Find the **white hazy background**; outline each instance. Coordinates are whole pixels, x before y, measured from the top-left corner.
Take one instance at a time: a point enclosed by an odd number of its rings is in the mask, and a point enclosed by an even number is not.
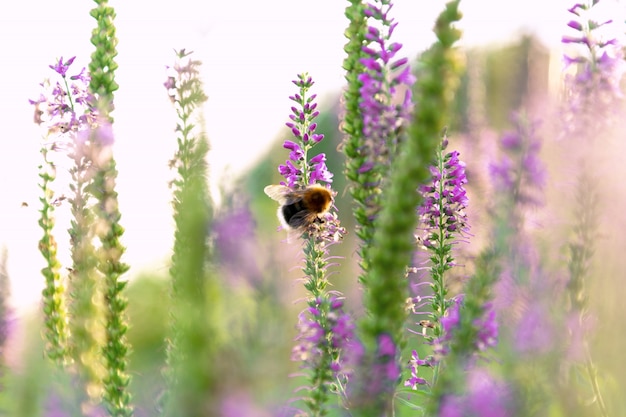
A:
[[[118,46],[116,79],[120,87],[115,96],[115,154],[119,169],[118,189],[127,250],[124,260],[131,265],[130,277],[142,271],[166,270],[173,230],[170,209],[171,195],[166,183],[172,177],[167,166],[175,148],[175,114],[162,84],[166,77],[165,66],[174,62],[173,48],[195,50],[194,57],[203,61],[203,77],[209,100],[206,106],[206,127],[212,149],[210,155],[211,179],[214,184],[239,175],[268,151],[268,146],[282,131],[291,106],[288,97],[296,91],[291,82],[299,72],[309,71],[316,82],[314,90],[323,106],[325,97],[336,94],[344,84],[342,68],[346,1],[332,0],[205,1],[193,0],[158,2],[145,0],[113,1],[109,4],[115,8]],[[45,263],[36,247],[42,233],[37,224],[39,207],[38,166],[41,162],[39,141],[43,133],[33,122],[33,109],[27,99],[39,97],[39,82],[55,73],[47,67],[61,57],[77,56],[71,75],[88,64],[93,48],[89,41],[95,21],[88,13],[96,4],[83,0],[14,2],[0,17],[0,127],[0,246],[8,249],[8,268],[12,283],[12,306],[20,308],[39,302],[43,279],[39,271]],[[557,47],[569,17],[565,10],[574,2],[561,0],[467,0],[460,3],[463,14],[464,46],[506,42],[523,33],[536,33],[547,46]],[[443,8],[444,0],[397,0],[391,14],[400,22],[393,39],[404,44],[403,56],[413,57],[433,42],[432,28],[436,15]],[[67,240],[60,230],[60,259],[67,260]],[[603,1],[617,5],[615,0]]]

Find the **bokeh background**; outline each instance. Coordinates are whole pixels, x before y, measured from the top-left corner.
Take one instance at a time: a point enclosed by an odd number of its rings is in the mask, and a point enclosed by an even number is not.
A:
[[[206,107],[206,129],[211,141],[212,182],[215,192],[220,184],[227,186],[270,153],[270,147],[285,130],[283,123],[289,111],[292,81],[297,73],[308,71],[316,81],[315,91],[321,99],[332,106],[344,83],[342,65],[345,25],[344,4],[333,0],[303,1],[274,0],[265,2],[206,2],[183,0],[175,4],[140,1],[111,3],[117,12],[118,59],[119,69],[116,75],[120,88],[116,95],[116,156],[120,170],[119,192],[126,225],[127,257],[135,271],[151,267],[167,258],[171,244],[167,161],[171,157],[175,144],[172,135],[176,120],[162,84],[165,79],[165,66],[173,62],[173,48],[188,48],[204,63],[204,79],[209,101]],[[27,100],[39,96],[39,82],[54,74],[47,66],[60,57],[77,56],[75,67],[86,66],[92,49],[89,39],[93,24],[89,2],[66,0],[59,4],[41,0],[18,4],[0,17],[0,37],[4,49],[0,71],[0,121],[5,130],[1,138],[0,174],[0,242],[11,247],[10,273],[14,278],[13,296],[17,304],[31,303],[37,299],[39,255],[32,243],[39,235],[35,210],[22,210],[22,201],[36,206],[40,130],[32,123],[33,111]],[[549,50],[557,49],[567,18],[568,1],[504,1],[470,0],[463,4],[463,45],[470,47],[507,44],[525,34],[533,34]],[[396,2],[393,11],[399,22],[396,34],[407,56],[414,57],[433,41],[432,24],[444,1],[401,1]],[[556,78],[560,70],[560,58],[556,51],[548,69]],[[511,63],[501,59],[499,65],[516,70]]]

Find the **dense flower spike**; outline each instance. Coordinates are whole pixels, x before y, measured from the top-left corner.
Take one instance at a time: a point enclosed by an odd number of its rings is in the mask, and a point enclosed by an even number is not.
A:
[[[449,140],[445,136],[431,168],[431,182],[418,187],[423,200],[418,210],[420,221],[416,237],[420,251],[425,251],[429,253],[428,266],[417,266],[411,269],[416,272],[429,271],[429,277],[420,277],[420,282],[414,284],[418,294],[427,282],[432,290],[432,295],[418,296],[414,303],[422,303],[421,308],[430,303],[431,312],[423,311],[415,305],[411,307],[413,312],[422,318],[424,314],[429,314],[430,320],[421,320],[417,323],[422,327],[422,333],[428,342],[435,345],[435,353],[440,357],[445,354],[445,334],[450,332],[450,320],[456,317],[458,322],[458,305],[447,298],[448,286],[444,279],[446,272],[454,266],[453,248],[459,243],[466,242],[469,235],[469,227],[466,211],[469,201],[465,187],[467,180],[465,173],[465,163],[460,160],[458,151],[445,152]],[[410,366],[412,373],[417,371],[418,361],[413,361]],[[415,375],[406,384],[415,387]],[[429,361],[428,366],[437,366],[438,361]],[[421,263],[422,253],[416,253],[416,258]],[[428,334],[428,329],[432,329],[432,334]],[[452,304],[452,310],[448,309]]]
[[[283,147],[290,151],[288,160],[278,168],[280,174],[285,178],[286,182],[280,183],[291,188],[304,188],[309,185],[320,182],[331,183],[333,175],[328,170],[325,163],[327,157],[323,154],[319,154],[308,160],[308,154],[311,149],[325,138],[323,134],[315,133],[317,126],[315,120],[319,114],[315,100],[316,94],[307,97],[307,93],[314,83],[311,77],[306,74],[299,74],[297,80],[292,81],[299,89],[299,93],[288,97],[298,105],[291,108],[292,113],[288,117],[292,120],[286,123],[296,141],[285,140]]]
[[[401,139],[401,129],[406,123],[410,115],[411,101],[411,86],[414,80],[407,62],[407,58],[393,59],[402,47],[400,43],[390,43],[389,40],[397,24],[389,15],[392,6],[391,2],[382,2],[380,6],[373,4],[368,4],[364,11],[365,15],[379,24],[371,23],[365,36],[367,44],[362,48],[365,55],[361,60],[365,70],[359,75],[358,79],[361,83],[360,93],[362,99],[360,105],[363,118],[363,134],[365,145],[363,151],[367,156],[367,160],[363,163],[378,168],[383,175],[396,154],[398,143]],[[400,89],[404,90],[399,104],[395,104],[396,94]],[[360,171],[365,171],[361,165]]]
[[[289,157],[284,164],[279,165],[278,172],[286,179],[280,183],[295,190],[302,190],[311,185],[321,183],[332,184],[333,174],[329,171],[326,162],[326,155],[322,153],[309,158],[309,153],[315,145],[323,140],[324,134],[315,133],[317,126],[315,120],[319,114],[315,101],[316,95],[307,96],[308,91],[314,84],[312,79],[307,73],[298,75],[298,80],[291,81],[299,88],[299,93],[288,97],[299,105],[291,107],[290,121],[285,124],[290,129],[295,140],[285,140],[282,147],[289,151]],[[315,234],[319,239],[329,242],[339,240],[345,232],[338,221],[335,210],[332,210],[324,214],[324,222],[321,228],[319,223],[312,223],[305,232]]]
[[[369,274],[365,275],[363,282],[366,288],[364,304],[369,313],[362,321],[366,357],[373,358],[378,354],[374,347],[381,334],[389,334],[395,345],[403,345],[403,327],[407,312],[404,306],[407,295],[406,270],[413,250],[412,239],[417,221],[415,212],[422,198],[415,191],[420,183],[426,182],[428,175],[428,165],[435,154],[437,139],[448,120],[452,93],[458,84],[456,57],[451,45],[459,38],[459,33],[449,25],[460,18],[457,1],[448,4],[435,27],[436,33],[441,42],[434,46],[425,57],[429,75],[417,81],[416,88],[416,98],[419,102],[405,141],[388,141],[389,158],[393,159],[393,167],[388,171],[389,179],[384,191],[385,202],[376,219],[376,229],[373,235],[371,252],[368,256]],[[395,386],[377,398],[374,405],[358,409],[359,414],[377,416],[385,414],[391,415]],[[382,8],[369,8],[373,18],[381,18],[385,20],[390,2],[381,0]],[[389,45],[380,56],[382,60],[397,51],[396,46]],[[378,39],[376,26],[369,34],[370,39]],[[378,67],[368,60],[364,65],[375,71]],[[387,95],[379,97],[386,104]],[[394,26],[389,26],[388,31],[393,32]],[[399,150],[393,149],[398,144]]]
[[[329,283],[327,275],[329,246],[340,240],[346,231],[340,225],[335,209],[331,208],[319,222],[314,222],[307,226],[302,235],[304,242],[304,265],[302,269],[306,279],[304,286],[309,293],[308,309],[300,315],[300,333],[292,359],[302,361],[303,367],[307,368],[311,387],[305,402],[313,416],[321,416],[326,414],[326,404],[330,392],[342,394],[347,371],[343,370],[343,352],[352,337],[352,325],[349,317],[343,311],[343,303],[335,294],[331,295],[327,290]],[[289,98],[298,104],[291,108],[290,122],[286,123],[296,141],[286,140],[282,146],[289,151],[289,159],[278,169],[287,181],[280,183],[295,190],[301,190],[311,185],[332,182],[333,174],[327,170],[325,154],[319,154],[309,159],[309,151],[323,139],[323,135],[315,132],[317,125],[314,120],[319,114],[314,95],[308,96],[308,91],[314,83],[311,77],[305,73],[300,75],[293,83],[299,88],[299,92]]]
[[[98,129],[90,133],[94,155],[99,155],[94,161],[95,174],[89,190],[97,202],[94,206],[94,221],[97,225],[96,234],[101,244],[97,251],[98,269],[104,276],[105,320],[105,342],[103,348],[106,372],[103,397],[109,412],[114,417],[128,417],[133,415],[133,408],[129,391],[130,377],[126,370],[130,349],[126,337],[128,327],[126,323],[126,312],[127,302],[123,293],[127,283],[123,277],[130,267],[121,260],[126,249],[121,242],[124,230],[120,223],[121,215],[118,203],[118,194],[116,190],[118,172],[111,148],[112,136],[109,129]],[[114,110],[113,93],[119,88],[115,80],[117,47],[116,29],[113,21],[115,13],[106,0],[94,0],[97,5],[90,14],[96,21],[96,27],[92,32],[91,42],[95,47],[89,65],[90,80],[89,89],[95,98],[96,106],[102,120],[110,124],[113,120],[110,113]]]
[[[361,240],[360,253],[363,275],[367,275],[369,252],[374,232],[373,224],[381,207],[381,193],[390,165],[398,151],[398,145],[402,140],[408,120],[411,107],[411,87],[413,80],[407,58],[395,58],[403,45],[389,40],[397,24],[389,15],[393,5],[388,1],[366,4],[362,9],[350,10],[351,25],[360,26],[363,16],[367,17],[368,26],[350,34],[350,43],[345,48],[355,48],[357,40],[362,39],[362,46],[356,55],[347,57],[345,63],[346,69],[354,68],[345,76],[351,83],[345,96],[353,101],[346,103],[346,117],[343,128],[346,135],[344,150],[348,158],[346,176],[354,183],[350,190],[356,202],[355,215],[358,225],[356,233]],[[358,99],[353,96],[358,87]],[[354,131],[357,125],[361,131]]]
[[[445,137],[436,158],[436,164],[430,170],[432,177],[430,183],[419,187],[423,200],[418,210],[420,218],[420,227],[421,233],[417,239],[430,253],[432,265],[430,269],[433,290],[435,295],[433,299],[434,319],[436,324],[444,314],[446,307],[445,295],[447,292],[444,277],[445,272],[454,266],[454,258],[452,254],[453,246],[459,242],[466,242],[469,232],[469,226],[467,216],[465,211],[469,202],[465,188],[467,181],[465,173],[465,163],[459,159],[459,153],[455,151],[445,153],[448,141]]]
[[[39,249],[46,261],[46,265],[41,271],[45,279],[45,287],[42,292],[44,319],[46,328],[45,335],[46,346],[45,347],[46,353],[51,359],[60,364],[66,364],[68,360],[68,337],[69,337],[64,287],[60,273],[61,264],[58,259],[57,252],[58,245],[53,233],[55,222],[54,211],[55,203],[54,194],[51,185],[56,178],[56,172],[55,165],[49,160],[47,148],[42,147],[43,163],[40,167],[39,176],[41,180],[40,187],[43,193],[41,199],[43,206],[40,211],[41,215],[39,224],[43,231],[43,236],[39,242]]]

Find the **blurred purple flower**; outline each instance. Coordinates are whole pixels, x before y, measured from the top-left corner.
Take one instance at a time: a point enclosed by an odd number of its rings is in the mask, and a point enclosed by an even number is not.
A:
[[[354,365],[358,374],[350,380],[348,387],[348,396],[350,402],[361,405],[368,404],[382,400],[393,391],[397,385],[401,374],[400,368],[398,365],[398,349],[391,336],[384,333],[378,337],[376,352],[373,358],[367,356],[363,347],[360,343],[356,342],[349,346],[354,348],[347,353],[350,357],[350,363]]]
[[[476,344],[479,351],[483,351],[488,348],[496,346],[498,339],[498,323],[496,319],[496,312],[491,303],[489,303],[483,306],[484,310],[483,317],[475,321],[474,325],[478,330]]]
[[[257,405],[254,402],[250,395],[244,391],[234,392],[230,392],[221,400],[219,416],[224,417],[238,417],[242,416],[249,417],[269,417],[275,415],[263,410]],[[283,414],[279,414],[286,417],[287,414]]]
[[[448,395],[444,396],[439,410],[439,417],[506,417],[513,416],[511,410],[511,393],[504,383],[495,379],[487,370],[479,368],[474,368],[470,372],[467,378],[466,385],[466,392],[462,395]]]
[[[537,303],[533,303],[524,314],[524,318],[518,322],[515,330],[514,339],[515,347],[518,352],[530,355],[544,354],[550,352],[554,347],[557,333],[552,323],[552,318],[548,311],[546,311],[544,307]]]
[[[471,371],[468,377],[468,390],[466,402],[468,407],[475,416],[486,417],[505,417],[513,415],[509,412],[510,393],[505,384],[497,380],[485,369],[477,368]]]
[[[242,279],[250,283],[256,282],[262,275],[260,271],[255,258],[252,254],[257,253],[257,242],[255,234],[256,223],[248,206],[244,206],[236,208],[216,218],[213,223],[213,229],[215,236],[215,244],[218,254],[220,263],[226,270],[226,275],[237,282],[237,279]]]
[[[462,401],[459,397],[451,395],[447,395],[443,397],[443,399],[439,411],[439,417],[465,417],[465,413],[463,411]]]
[[[62,399],[60,397],[56,392],[52,392],[47,395],[45,406],[45,417],[68,417],[68,412],[63,405]]]
[[[522,114],[513,114],[512,119],[516,130],[504,133],[500,140],[500,147],[502,154],[499,160],[490,164],[489,169],[496,192],[512,203],[522,206],[527,205],[539,205],[541,201],[540,193],[545,185],[546,171],[540,158],[541,140],[536,134],[537,123],[527,122]]]

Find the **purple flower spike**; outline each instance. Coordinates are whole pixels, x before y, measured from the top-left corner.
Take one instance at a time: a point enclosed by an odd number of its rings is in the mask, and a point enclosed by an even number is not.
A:
[[[576,16],[567,25],[572,35],[563,36],[562,42],[570,46],[571,51],[564,58],[565,68],[576,66],[575,70],[565,76],[565,85],[567,92],[567,108],[563,109],[564,128],[563,137],[574,138],[578,137],[586,139],[602,136],[601,131],[605,128],[611,128],[621,121],[621,115],[618,114],[623,93],[621,81],[626,70],[626,62],[624,58],[624,46],[615,38],[607,39],[606,34],[611,32],[611,25],[617,25],[607,16],[595,16],[599,19],[593,21],[590,17],[598,2],[594,1],[591,5],[576,4],[568,10]]]
[[[392,6],[388,4],[380,5],[368,4],[364,11],[366,16],[375,21],[368,28],[365,36],[367,43],[361,47],[365,57],[359,59],[365,71],[357,76],[358,80],[362,83],[360,90],[361,99],[360,108],[363,120],[363,139],[365,143],[365,148],[362,152],[369,162],[373,163],[374,170],[366,176],[370,177],[380,171],[385,171],[385,167],[389,162],[390,149],[394,149],[398,139],[399,127],[408,120],[411,107],[410,92],[413,81],[408,64],[408,59],[402,58],[394,62],[394,58],[403,46],[396,42],[390,42],[390,37],[396,24],[388,15]],[[396,105],[394,95],[400,88],[405,97],[399,100],[403,105]]]
[[[343,311],[343,303],[335,297],[315,300],[316,305],[309,308],[300,314],[299,327],[299,335],[296,339],[298,343],[292,351],[292,360],[303,362],[304,366],[314,369],[319,365],[318,361],[323,360],[323,352],[330,350],[337,353],[344,349],[354,337],[354,331],[355,327],[350,316]],[[334,364],[334,374],[336,375],[342,372],[344,368],[344,361],[338,358]],[[327,326],[323,329],[320,325],[317,318],[322,310],[326,313]]]

